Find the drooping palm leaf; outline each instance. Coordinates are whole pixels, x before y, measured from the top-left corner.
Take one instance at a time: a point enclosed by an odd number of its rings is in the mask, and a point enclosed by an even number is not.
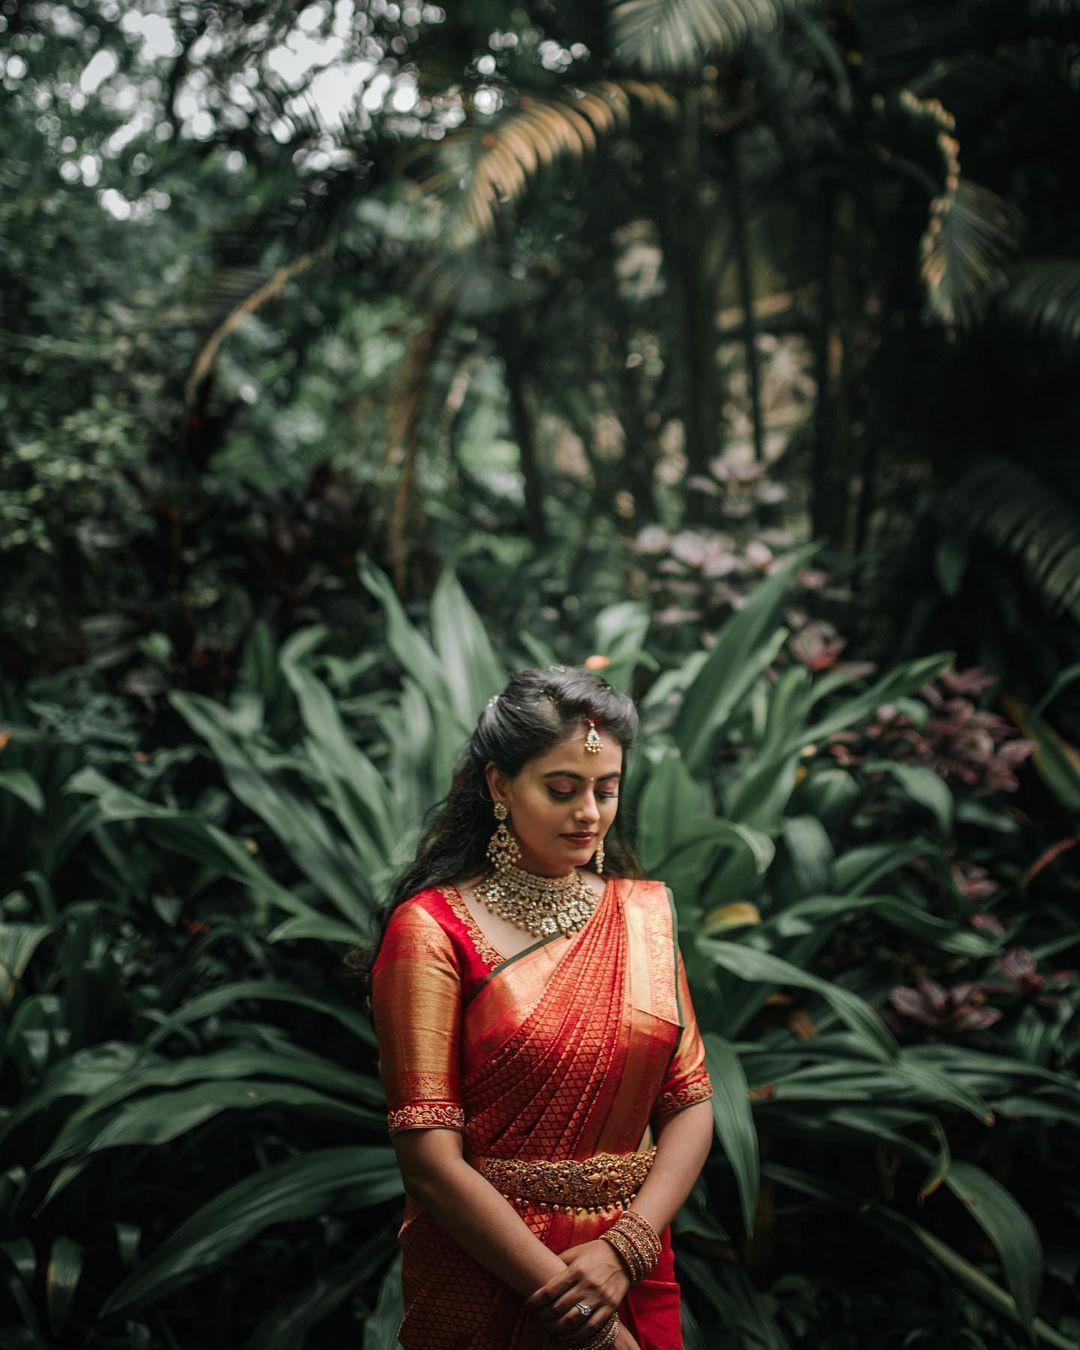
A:
[[[926,312],[950,325],[969,323],[984,312],[988,299],[1008,284],[1004,263],[1007,252],[1017,245],[1019,220],[1015,211],[999,195],[986,188],[949,173],[945,191],[932,202],[930,222],[920,241],[921,274],[926,290]]]
[[[820,7],[814,0],[614,0],[611,11],[611,24],[617,55],[626,65],[635,65],[650,74],[673,74],[696,70],[711,53],[730,52],[753,33],[768,32],[778,27],[785,13]]]
[[[969,530],[985,538],[1021,562],[1033,583],[1052,607],[1064,607],[1077,599],[1080,589],[1080,512],[1075,504],[1044,479],[1003,457],[989,455],[962,477],[953,490],[952,499],[961,508]]]
[[[674,97],[659,85],[633,80],[609,81],[568,89],[564,96],[548,100],[525,97],[502,118],[481,126],[470,124],[446,139],[438,152],[440,167],[421,182],[424,191],[458,207],[459,223],[454,235],[462,245],[493,228],[498,205],[521,195],[538,170],[565,153],[582,157],[597,148],[600,138],[628,122],[634,101],[649,109],[672,117],[678,109]]]
[[[1062,348],[1069,356],[1074,357],[1080,340],[1080,263],[1070,260],[1043,259],[1023,262],[1008,270],[1006,288],[997,301],[994,314],[999,323],[1021,329],[1028,335],[1046,339]]]

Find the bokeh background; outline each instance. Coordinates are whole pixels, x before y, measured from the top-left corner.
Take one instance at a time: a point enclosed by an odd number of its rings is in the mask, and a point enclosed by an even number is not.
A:
[[[1078,819],[1080,815],[1080,173],[1080,7],[1072,0],[461,0],[452,6],[356,0],[0,0],[0,1350],[377,1350],[397,1344],[400,1180],[388,1142],[371,1025],[343,964],[402,866],[482,705],[516,667],[553,661],[593,668],[640,701],[643,731],[621,805],[647,872],[671,884],[716,1092],[714,1153],[675,1227],[688,1350],[1080,1347]]]

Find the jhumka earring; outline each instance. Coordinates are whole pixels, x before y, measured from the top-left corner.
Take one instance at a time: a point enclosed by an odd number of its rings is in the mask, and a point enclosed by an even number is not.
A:
[[[510,864],[515,864],[521,859],[521,852],[516,839],[505,823],[509,814],[506,805],[497,801],[494,805],[494,813],[499,823],[496,830],[489,839],[486,849],[487,855],[498,872]]]
[[[605,857],[603,839],[600,839],[595,853],[596,869],[598,873],[603,873],[604,855]]]
[[[585,750],[590,753],[599,753],[603,747],[603,743],[599,734],[597,731],[594,719],[590,718],[585,718],[588,727],[588,731],[585,740]]]

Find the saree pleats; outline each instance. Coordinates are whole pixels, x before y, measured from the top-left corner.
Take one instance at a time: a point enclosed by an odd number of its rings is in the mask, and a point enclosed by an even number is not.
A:
[[[485,939],[454,887],[430,888],[410,898],[393,913],[373,972],[372,997],[390,1131],[436,1125],[462,1131],[464,1158],[583,1159],[599,1152],[625,1153],[641,1148],[647,1127],[712,1092],[678,946],[673,904],[663,883],[612,878],[590,920],[575,934],[542,939],[515,957],[503,960]],[[548,1350],[556,1344],[522,1307],[522,1297],[471,1257],[409,1196],[399,1234],[405,1315],[397,1337],[405,1350],[466,1347],[477,1350]],[[663,1230],[661,1258],[652,1273],[631,1288],[619,1313],[644,1350],[675,1350],[682,1345],[670,1229]],[[514,1206],[534,1234],[555,1252],[599,1236],[619,1213],[571,1212],[529,1202]]]

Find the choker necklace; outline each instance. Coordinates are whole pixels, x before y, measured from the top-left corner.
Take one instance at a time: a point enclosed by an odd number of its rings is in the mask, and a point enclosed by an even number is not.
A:
[[[536,936],[546,936],[562,932],[568,936],[583,926],[595,910],[599,899],[576,869],[564,877],[549,877],[532,873],[503,859],[494,872],[474,885],[474,893],[492,912]]]

